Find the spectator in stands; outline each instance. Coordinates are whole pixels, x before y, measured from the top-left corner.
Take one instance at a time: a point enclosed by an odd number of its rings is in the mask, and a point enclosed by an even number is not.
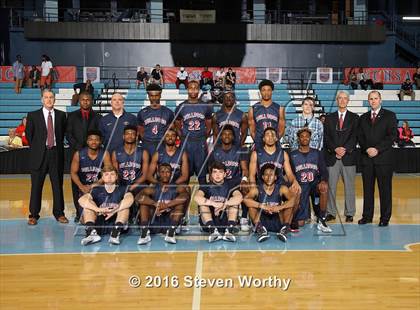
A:
[[[145,89],[147,88],[148,80],[149,78],[147,73],[144,68],[145,67],[140,67],[140,69],[137,73],[136,80],[136,88],[139,89],[141,84],[143,84]]]
[[[159,84],[163,89],[164,87],[164,73],[161,69],[160,65],[158,64],[156,64],[155,68],[152,70],[151,75],[150,83],[157,84]]]
[[[28,141],[26,137],[25,131],[26,127],[26,123],[27,119],[28,118],[24,117],[23,116],[21,124],[17,127],[15,131],[17,136],[21,138],[23,146],[29,146]]]
[[[210,85],[212,89],[214,86],[213,77],[213,73],[210,71],[209,71],[208,67],[204,67],[204,69],[201,73],[200,87],[201,89],[206,85]]]
[[[402,83],[400,91],[399,96],[400,101],[403,101],[405,95],[410,96],[412,101],[416,100],[415,99],[415,93],[413,89],[413,85],[410,79],[407,78],[405,82],[403,83]]]
[[[137,126],[137,119],[133,114],[129,113],[124,110],[124,104],[125,100],[123,96],[119,93],[114,93],[111,98],[111,105],[112,111],[105,116],[100,119],[98,128],[101,132],[103,136],[103,144],[106,150],[111,154],[116,149],[123,145],[123,138],[124,128],[128,125]]]
[[[382,80],[378,79],[373,81],[372,89],[375,90],[383,90],[384,87],[383,84]]]
[[[230,69],[229,67],[228,71],[225,76],[225,85],[226,89],[235,89],[236,79],[236,74],[231,67]]]
[[[50,59],[46,54],[42,55],[41,72],[41,77],[40,86],[42,92],[45,88],[51,89],[52,79],[52,75],[53,65]]]
[[[319,117],[319,121],[320,120],[322,124],[325,124],[326,116],[325,114],[321,114]]]
[[[19,148],[23,146],[21,138],[17,136],[14,128],[9,128],[8,133],[9,137],[8,142],[8,146],[11,148]]]
[[[15,92],[18,94],[22,93],[21,92],[23,82],[24,78],[24,66],[21,61],[21,56],[19,55],[16,56],[16,61],[14,62],[12,67],[13,71],[13,75],[15,83]]]
[[[419,90],[420,90],[420,68],[419,66],[416,70],[416,71],[413,75],[413,83],[416,85],[416,89]]]
[[[358,88],[359,82],[357,74],[356,75],[355,71],[353,67],[352,70],[351,69],[349,77],[350,85],[352,88],[354,90]]]
[[[215,76],[215,84],[216,86],[220,86],[224,88],[225,86],[225,80],[226,72],[224,71],[224,67],[221,67],[220,70],[217,70]]]
[[[28,83],[29,81],[29,87],[33,88],[38,86],[38,82],[40,78],[40,72],[35,65],[32,65],[32,68],[29,73],[29,78]]]
[[[176,86],[177,89],[179,89],[180,84],[183,84],[186,90],[188,86],[188,73],[185,69],[184,67],[180,67],[180,69],[177,73]]]
[[[357,78],[361,87],[363,90],[367,90],[369,86],[372,90],[373,82],[371,79],[367,79],[367,77],[365,73],[363,72],[363,68],[360,68],[359,71],[358,75],[357,73]]]
[[[73,85],[73,87],[75,94],[79,94],[79,95],[83,92],[87,92],[91,94],[93,97],[94,92],[94,88],[91,82],[92,81],[88,79],[87,81],[86,79],[86,83],[77,83]],[[79,92],[77,92],[77,89],[79,89]]]
[[[409,124],[407,120],[406,120],[402,122],[402,127],[398,128],[398,145],[400,148],[405,147],[415,147],[415,145],[413,141],[411,140],[414,136],[412,130],[409,126]]]

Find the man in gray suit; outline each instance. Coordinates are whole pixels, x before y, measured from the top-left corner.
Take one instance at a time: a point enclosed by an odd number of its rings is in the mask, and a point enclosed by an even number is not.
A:
[[[355,213],[355,186],[356,164],[356,152],[358,115],[347,110],[347,106],[349,101],[349,94],[345,91],[339,91],[336,96],[338,111],[327,116],[324,126],[324,149],[325,159],[329,175],[329,189],[327,210],[328,214],[325,220],[330,221],[335,219],[337,210],[336,201],[336,190],[338,181],[341,175],[343,180],[345,189],[345,208],[344,212],[346,217],[346,222],[353,222],[353,217]]]

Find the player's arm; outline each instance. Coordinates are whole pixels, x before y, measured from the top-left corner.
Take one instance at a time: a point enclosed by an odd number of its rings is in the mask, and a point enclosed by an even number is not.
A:
[[[151,183],[155,184],[158,183],[158,180],[154,177],[155,175],[158,163],[159,153],[157,152],[155,152],[152,157],[151,161],[148,168],[147,176],[147,180]]]
[[[91,210],[97,213],[99,213],[102,211],[101,208],[98,208],[92,197],[90,193],[86,193],[88,194],[84,194],[82,197],[80,197],[78,201],[80,205],[82,208]]]
[[[256,126],[253,115],[253,107],[250,107],[248,111],[248,125],[250,133],[251,136],[255,143],[256,127]]]
[[[122,210],[130,208],[133,204],[134,202],[134,198],[132,193],[130,192],[126,192],[124,196],[119,205],[118,211],[122,211]]]
[[[179,116],[175,119],[174,124],[174,129],[176,130],[178,137],[182,137],[182,129],[181,131],[182,125],[182,120],[181,116]]]
[[[91,188],[91,186],[82,184],[78,175],[78,173],[80,166],[80,160],[79,153],[80,152],[76,151],[73,156],[73,158],[71,164],[70,172],[72,181],[76,184],[81,191],[85,194],[89,192]]]
[[[296,200],[296,194],[291,191],[287,186],[282,185],[279,190],[279,195],[285,197],[287,201],[285,203],[275,206],[274,209],[277,212],[290,208],[292,208],[295,206]]]
[[[206,198],[205,195],[205,194],[202,190],[198,190],[195,195],[194,197],[194,201],[200,206],[214,206],[215,204],[215,202],[211,200]]]
[[[251,188],[251,190],[245,196],[243,200],[243,202],[248,208],[252,208],[259,209],[260,207],[260,203],[255,200],[257,198],[258,194],[259,193],[257,188],[253,187],[255,188]]]
[[[257,156],[256,151],[253,151],[251,154],[249,166],[249,182],[251,186],[255,186],[256,182],[257,166]]]
[[[212,118],[212,122],[213,138],[213,144],[216,144],[216,142],[218,138],[219,133],[219,129],[217,125],[217,121],[216,114],[214,114]]]
[[[280,139],[283,135],[284,135],[286,122],[285,117],[285,109],[284,107],[280,107],[279,110],[279,114],[278,131],[278,135]]]
[[[235,190],[232,195],[232,197],[225,202],[225,206],[227,207],[234,206],[238,206],[242,203],[243,199],[243,197],[240,191],[239,190]]]
[[[176,190],[178,195],[172,200],[168,203],[165,205],[169,208],[173,208],[179,205],[181,205],[185,203],[188,199],[189,198],[188,194],[184,188],[182,187],[184,186],[177,186],[177,188]]]
[[[289,156],[285,151],[284,153],[284,170],[289,182],[290,183],[291,183],[290,189],[297,194],[300,194],[301,190],[301,188],[293,172],[290,163]]]
[[[241,134],[241,139],[240,144],[242,147],[245,143],[247,137],[248,129],[248,122],[247,113],[244,113],[242,118],[240,130]]]
[[[146,182],[148,170],[149,156],[148,152],[145,150],[143,150],[142,159],[142,169],[141,176],[136,179],[130,187],[130,190],[134,190],[136,187],[137,186]]]
[[[189,178],[189,166],[188,157],[186,152],[183,152],[181,162],[181,174],[180,176],[175,182],[176,185],[187,183],[187,182]]]
[[[103,166],[108,166],[112,165],[111,157],[108,151],[106,151],[104,152],[103,161]]]
[[[209,115],[211,116],[205,119],[206,133],[206,137],[209,137],[211,133],[212,127],[212,115]]]
[[[112,166],[118,171],[119,171],[118,166],[118,162],[116,157],[116,153],[114,150],[112,153],[111,160]]]
[[[142,205],[151,206],[155,206],[157,202],[152,199],[155,193],[155,188],[151,187],[148,187],[143,189],[136,195],[135,199],[138,204]]]

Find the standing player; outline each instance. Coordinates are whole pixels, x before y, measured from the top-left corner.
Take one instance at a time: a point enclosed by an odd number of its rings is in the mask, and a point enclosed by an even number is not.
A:
[[[139,133],[141,139],[144,147],[148,152],[151,157],[162,142],[165,133],[172,123],[174,119],[174,113],[167,107],[160,104],[162,89],[158,84],[151,84],[146,88],[151,106],[145,107],[138,112],[137,117]]]
[[[150,231],[153,233],[166,232],[165,241],[174,244],[176,243],[175,234],[176,229],[184,215],[185,204],[188,200],[189,196],[185,190],[184,186],[177,186],[170,183],[172,172],[171,164],[163,163],[158,167],[159,182],[152,187],[145,188],[136,196],[136,200],[140,206],[140,235],[137,244],[142,245],[151,242]]]
[[[298,222],[299,226],[304,226],[305,220],[310,217],[309,214],[309,198],[311,194],[316,192],[319,194],[320,200],[319,209],[314,205],[313,205],[315,213],[318,217],[318,221],[317,229],[323,232],[328,233],[332,232],[331,228],[327,225],[325,220],[326,214],[328,195],[328,173],[322,152],[321,152],[316,149],[310,148],[311,130],[305,127],[297,132],[297,135],[299,146],[298,150],[293,151],[290,155],[292,168],[301,187],[302,191],[300,197],[299,208],[294,217],[294,221]]]
[[[243,146],[247,135],[248,125],[247,114],[236,108],[236,100],[234,92],[225,92],[223,95],[223,103],[221,109],[213,115],[212,125],[213,131],[213,143],[216,145],[220,140],[219,136],[224,126],[228,125],[232,126],[234,130],[235,138],[234,144],[238,146]]]
[[[133,203],[134,199],[131,193],[127,193],[124,187],[117,185],[117,172],[113,166],[105,166],[102,170],[102,180],[105,185],[94,187],[91,192],[84,195],[79,199],[79,203],[83,208],[82,222],[86,225],[86,237],[81,240],[81,245],[86,245],[97,242],[101,240],[100,234],[105,233],[104,226],[114,225],[108,242],[116,245],[120,244],[119,236],[121,231],[128,220],[130,207]]]
[[[172,174],[170,182],[172,184],[186,184],[189,179],[189,166],[187,154],[183,149],[176,146],[177,132],[173,129],[168,129],[165,134],[164,139],[164,146],[162,147],[153,154],[149,167],[147,180],[152,183],[158,183],[157,179],[154,176],[157,171],[158,166],[164,163],[170,164],[172,169]]]
[[[243,197],[240,191],[233,189],[229,182],[226,182],[226,168],[221,162],[213,162],[209,168],[210,178],[210,182],[205,185],[201,185],[194,198],[199,208],[200,216],[200,224],[205,231],[209,233],[209,243],[222,239],[226,241],[235,242],[236,238],[234,234],[237,221],[238,209],[242,201]],[[219,234],[219,230],[224,231],[224,235]]]
[[[230,125],[225,125],[221,132],[221,145],[216,145],[209,157],[209,164],[216,162],[220,162],[224,164],[226,168],[226,181],[231,183],[231,187],[236,187],[241,186],[242,193],[246,193],[248,186],[248,173],[247,150],[238,146],[233,144],[236,137],[234,127]],[[247,207],[242,204],[242,213],[240,222],[242,231],[248,231],[249,229],[247,217],[248,217]]]
[[[97,130],[90,130],[87,134],[87,147],[82,148],[80,151],[76,151],[71,162],[71,179],[78,189],[78,199],[84,194],[90,193],[92,185],[98,181],[98,177],[103,166],[109,166],[111,163],[110,156],[108,152],[101,148],[101,133]],[[77,210],[77,215],[80,217],[82,211],[81,208]]]
[[[176,109],[176,125],[178,133],[182,140],[183,148],[188,155],[189,169],[189,175],[191,176],[195,173],[200,184],[204,184],[206,180],[206,174],[205,163],[207,155],[207,147],[206,138],[210,135],[211,127],[211,122],[213,110],[212,105],[200,102],[198,96],[200,88],[199,87],[199,82],[195,81],[190,81],[188,85],[188,99],[179,105]]]
[[[255,232],[257,236],[257,241],[262,242],[266,240],[270,237],[267,231],[276,232],[279,240],[287,242],[287,233],[290,229],[290,223],[292,219],[294,206],[296,205],[296,195],[289,190],[286,186],[276,181],[278,177],[278,170],[273,163],[267,163],[261,168],[260,173],[262,181],[257,187],[253,187],[244,199],[244,203],[248,206],[250,217],[255,227]],[[282,204],[282,200],[288,201]]]
[[[262,142],[264,130],[269,127],[275,128],[275,131],[279,139],[283,136],[285,128],[285,109],[278,104],[272,101],[272,93],[274,89],[274,85],[272,81],[268,80],[262,80],[259,84],[259,88],[262,100],[251,107],[248,112],[248,120],[251,137],[253,138],[255,145],[257,151],[263,147],[263,142]]]

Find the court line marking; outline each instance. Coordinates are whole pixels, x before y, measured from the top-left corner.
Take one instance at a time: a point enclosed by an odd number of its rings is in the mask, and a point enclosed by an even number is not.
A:
[[[200,310],[201,298],[201,286],[194,286],[193,297],[192,306],[192,310]],[[198,250],[196,258],[196,263],[195,278],[201,278],[202,276],[203,262],[203,252]]]
[[[420,242],[413,242],[415,243],[411,243],[404,245],[405,250],[409,252],[414,252],[411,248],[411,247],[416,245],[420,245]]]

